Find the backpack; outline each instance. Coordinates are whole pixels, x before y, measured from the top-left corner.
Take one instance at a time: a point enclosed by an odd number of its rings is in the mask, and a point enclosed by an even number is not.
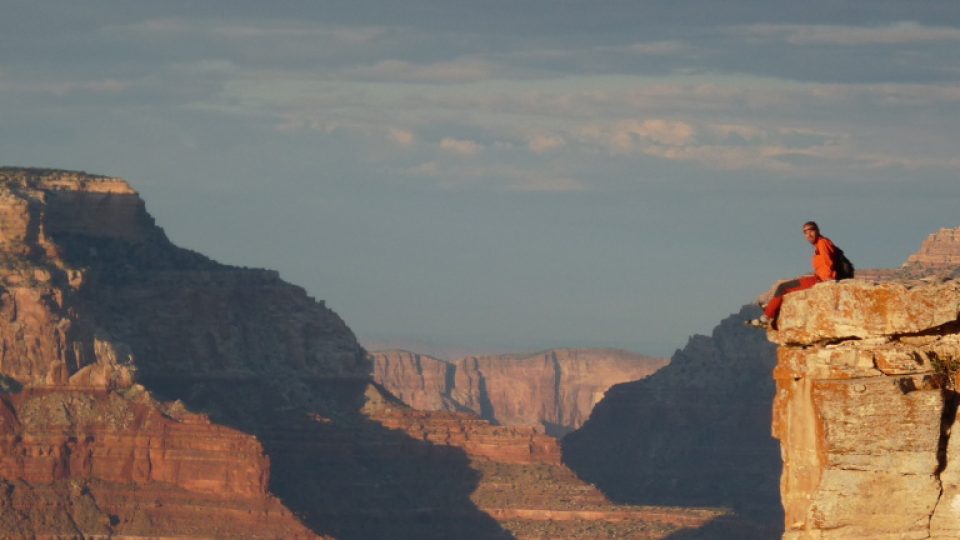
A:
[[[841,249],[834,244],[835,250],[833,259],[836,276],[836,280],[850,279],[854,277],[855,271],[853,263],[847,258],[842,249]]]

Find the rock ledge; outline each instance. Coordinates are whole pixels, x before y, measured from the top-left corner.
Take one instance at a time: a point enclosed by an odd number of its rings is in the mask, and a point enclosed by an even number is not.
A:
[[[959,538],[960,530],[960,441],[950,435],[956,423],[958,376],[960,365],[960,280],[877,282],[853,280],[822,285],[788,296],[781,315],[779,332],[769,332],[770,340],[779,344],[772,433],[780,440],[784,465],[780,491],[785,511],[785,540],[830,539]]]

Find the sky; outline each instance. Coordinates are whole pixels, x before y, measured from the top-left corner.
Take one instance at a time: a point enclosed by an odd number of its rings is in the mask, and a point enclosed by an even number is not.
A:
[[[774,280],[809,271],[809,247],[801,236],[801,223],[812,218],[861,267],[898,267],[932,231],[960,225],[960,3],[953,1],[762,1],[480,0],[218,1],[0,1],[0,165],[80,170],[128,179],[172,241],[228,264],[273,268],[339,313],[364,344],[468,352],[522,352],[554,347],[617,347],[664,357],[767,289]]]

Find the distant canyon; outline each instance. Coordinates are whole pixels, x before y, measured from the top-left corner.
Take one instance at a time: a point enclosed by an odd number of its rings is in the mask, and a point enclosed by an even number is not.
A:
[[[539,426],[548,435],[560,437],[580,427],[612,385],[644,378],[666,365],[668,361],[617,349],[554,349],[531,354],[476,356],[469,356],[450,362],[430,356],[402,350],[374,351],[370,353],[373,366],[373,380],[409,406],[422,410],[468,411],[498,425],[517,426]]]

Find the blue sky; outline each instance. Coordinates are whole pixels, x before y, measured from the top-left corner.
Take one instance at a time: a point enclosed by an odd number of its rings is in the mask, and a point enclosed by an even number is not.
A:
[[[933,230],[959,226],[960,181],[960,4],[953,2],[863,2],[421,1],[256,2],[0,1],[0,165],[68,168],[124,177],[144,196],[149,209],[174,242],[232,264],[274,268],[338,311],[364,342],[465,350],[518,351],[558,346],[615,346],[665,356],[764,290],[774,279],[807,271],[808,249],[799,230],[803,221],[814,218],[860,267],[897,267]]]

